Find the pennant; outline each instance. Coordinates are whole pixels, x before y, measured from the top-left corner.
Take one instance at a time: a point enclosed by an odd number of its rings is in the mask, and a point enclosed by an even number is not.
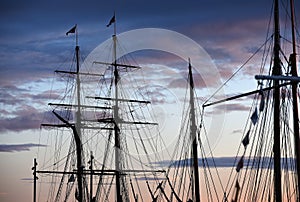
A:
[[[262,91],[261,90],[259,94],[261,95],[261,98],[259,110],[261,112],[264,110],[265,102],[264,92]]]
[[[76,189],[75,192],[75,197],[78,202],[79,200],[79,196],[78,189]]]
[[[240,186],[237,179],[235,187],[237,188],[238,191],[240,188]]]
[[[237,165],[236,170],[238,173],[240,170],[241,168],[242,170],[243,166],[243,160],[244,156],[243,155]]]
[[[257,108],[256,108],[251,117],[251,120],[254,125],[257,123],[258,119]]]
[[[75,33],[77,26],[76,24],[75,26],[71,28],[68,32],[66,32],[67,37],[69,35],[67,34],[74,33]]]
[[[108,24],[105,26],[109,27],[112,23],[115,23],[115,13],[114,15],[110,20]]]
[[[250,131],[249,129],[246,135],[242,141],[242,143],[244,146],[245,148],[249,143],[249,135]]]
[[[69,177],[68,182],[68,183],[71,182],[75,182],[75,178],[73,174]]]
[[[234,199],[233,198],[232,202],[237,202],[238,200],[239,193],[240,189],[240,186],[238,182],[238,178],[236,181],[236,186],[235,184],[236,191]]]

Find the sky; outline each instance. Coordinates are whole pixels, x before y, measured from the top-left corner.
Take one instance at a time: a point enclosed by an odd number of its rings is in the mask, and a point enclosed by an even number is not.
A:
[[[16,201],[21,198],[25,201],[31,201],[31,169],[33,158],[37,156],[39,149],[47,147],[44,143],[39,141],[40,125],[46,112],[46,108],[50,95],[51,88],[49,83],[54,75],[54,71],[66,60],[67,56],[71,56],[74,49],[74,37],[68,37],[64,34],[75,24],[78,24],[79,43],[83,57],[87,55],[101,43],[111,38],[112,28],[105,27],[115,11],[118,25],[117,32],[122,33],[137,29],[151,28],[169,30],[180,34],[192,40],[201,46],[211,58],[219,73],[221,81],[225,81],[263,44],[267,36],[267,28],[271,14],[272,0],[239,1],[235,0],[224,1],[220,0],[181,1],[177,0],[173,1],[166,0],[140,1],[136,0],[120,1],[89,0],[84,2],[79,0],[51,1],[44,1],[30,0],[26,1],[14,0],[1,0],[0,5],[0,102],[0,158],[1,162],[0,187],[0,201]],[[254,90],[256,83],[253,78],[255,72],[259,71],[260,58],[254,58],[232,83],[228,85],[225,94],[230,96],[233,92],[238,93],[246,89]],[[167,70],[163,72],[167,79],[169,70],[180,72],[176,64],[178,58],[166,53],[146,51],[136,55],[140,59],[136,62],[151,65],[161,65]],[[231,127],[233,125],[227,116],[223,124],[227,126],[227,141],[221,137],[217,140],[229,145],[231,141],[240,141],[235,135],[243,126],[237,129]],[[249,110],[250,106],[232,103],[227,105],[227,113],[236,115]],[[200,78],[196,83],[196,87],[207,87],[214,91],[219,83],[209,79],[205,81],[205,86]],[[172,94],[172,89],[183,87],[175,80],[169,84],[167,91],[177,99],[176,104],[181,105],[179,96]],[[229,149],[224,152],[225,156],[235,155],[233,150]],[[157,39],[159,43],[168,45],[166,39]],[[300,3],[296,1],[296,11],[300,11]],[[168,102],[168,98],[159,100],[161,102]],[[151,79],[155,80],[155,75],[151,75]],[[207,94],[201,100],[207,100]],[[217,154],[223,153],[216,149]],[[14,186],[17,192],[12,192]]]

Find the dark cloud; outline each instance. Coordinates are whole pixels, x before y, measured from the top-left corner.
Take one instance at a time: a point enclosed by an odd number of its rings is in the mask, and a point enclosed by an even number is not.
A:
[[[87,3],[78,0],[72,1],[68,0],[63,2],[55,0],[47,2],[32,0],[26,2],[15,0],[11,1],[6,0],[1,1],[0,36],[1,81],[22,83],[44,77],[52,71],[66,52],[73,49],[74,37],[66,37],[65,32],[77,22],[80,35],[80,42],[83,46],[82,50],[89,52],[101,42],[111,36],[111,30],[105,27],[114,10],[116,10],[119,29],[121,32],[131,29],[147,27],[159,27],[173,30],[185,34],[206,47],[214,60],[219,61],[226,59],[241,61],[240,52],[241,47],[248,46],[247,51],[254,49],[246,39],[257,40],[257,36],[264,32],[271,5],[267,2],[255,1],[240,3],[236,1],[207,1],[201,2],[163,1],[156,0],[147,2],[141,2],[136,0],[114,3],[92,0]],[[222,58],[218,58],[218,54],[223,54]]]
[[[38,129],[40,126],[41,120],[43,120],[43,117],[44,113],[38,113],[36,109],[27,106],[27,108],[23,110],[20,110],[16,112],[16,116],[11,118],[9,117],[1,117],[0,122],[0,132],[11,131],[19,132],[19,131],[31,129]]]
[[[74,36],[65,37],[67,30],[77,23],[80,36],[79,40],[82,52],[87,54],[101,42],[111,37],[112,29],[105,27],[115,9],[117,13],[118,33],[136,28],[153,27],[169,29],[182,33],[194,40],[204,47],[215,62],[223,78],[228,78],[234,71],[264,40],[268,19],[271,12],[271,2],[259,1],[240,2],[235,0],[225,1],[218,0],[185,2],[179,1],[165,1],[155,0],[146,2],[137,0],[123,1],[115,3],[93,0],[86,2],[75,0],[60,1],[56,0],[43,2],[35,0],[24,1],[16,0],[2,0],[0,4],[1,11],[0,16],[0,84],[1,88],[0,103],[5,105],[2,111],[8,116],[1,119],[0,131],[9,130],[19,131],[23,129],[38,128],[37,120],[43,116],[37,106],[19,115],[16,109],[14,113],[6,108],[11,106],[18,107],[26,103],[45,104],[48,89],[43,89],[44,92],[35,92],[31,89],[20,88],[31,82],[35,84],[43,83],[48,85],[45,80],[53,76],[53,71],[59,67],[67,68],[70,63],[64,62],[73,57],[74,43]],[[186,66],[182,65],[182,60],[169,54],[156,54],[147,52],[142,56],[143,62],[154,62],[148,60],[146,55],[157,58],[156,62],[165,65],[169,65],[180,74]],[[169,80],[169,88],[186,88],[184,73],[182,79],[171,80],[169,76],[162,79]],[[215,81],[203,81],[201,75],[194,74],[196,87],[210,87]],[[246,110],[242,105],[227,105],[227,110]],[[258,67],[254,65],[250,66],[244,71],[245,75],[252,74]],[[152,100],[157,103],[165,102],[163,95],[159,95]],[[299,10],[299,4],[297,0],[295,10]],[[17,123],[19,128],[12,127]]]
[[[215,158],[209,157],[205,159],[200,158],[198,159],[198,163],[199,167],[210,167],[229,168],[233,168],[237,166],[237,162],[239,161],[240,157],[217,157]],[[254,157],[244,157],[244,170],[246,167],[254,169],[260,168],[265,169],[272,169],[273,162],[273,158],[269,157],[260,157],[260,158]],[[192,165],[192,159],[183,159],[185,160],[171,161],[163,161],[152,163],[159,166],[167,167],[165,166],[176,167],[188,167]],[[288,162],[288,167],[287,165],[283,166],[286,169],[291,169],[294,167],[290,164],[296,160],[293,158],[282,158],[282,165]],[[262,159],[260,159],[263,158],[263,162]]]
[[[43,112],[45,111],[40,111],[32,106],[24,105],[20,108],[17,108],[16,111],[10,112],[6,112],[6,116],[2,116],[0,119],[0,133],[3,133],[7,131],[19,132],[25,130],[30,130],[39,129],[40,125],[43,121],[53,123],[58,120],[56,119],[55,119],[53,114],[49,111]],[[66,112],[62,111],[61,114],[66,114]]]
[[[235,157],[218,157],[216,158],[207,158],[206,161],[207,159],[206,164],[207,162],[209,166],[214,166],[214,162],[216,166],[217,167],[233,167],[236,165],[234,164],[236,160]],[[189,159],[184,159],[186,160],[172,161],[165,161],[157,162],[153,163],[162,166],[188,166],[192,165],[189,163],[191,163]],[[203,159],[199,158],[199,167],[206,166],[208,165],[203,165]]]
[[[19,180],[26,181],[33,181],[33,178],[22,178]]]
[[[0,147],[0,152],[17,152],[28,151],[31,149],[29,148],[36,147],[46,147],[46,145],[40,144],[29,143],[27,144],[1,144]]]
[[[61,96],[60,95],[58,91],[54,90],[46,90],[39,93],[32,90],[32,88],[36,88],[39,82],[37,82],[31,85],[34,85],[25,88],[27,89],[18,87],[15,85],[6,85],[1,88],[0,97],[0,104],[4,105],[5,106],[13,106],[18,107],[22,105],[25,105],[25,109],[27,104],[29,103],[42,104],[46,104],[46,102],[52,99],[56,99]]]
[[[6,85],[1,88],[0,97],[0,103],[6,105],[10,105],[23,104],[24,98],[23,96],[20,96],[24,93],[28,93],[28,90],[21,88],[20,88],[15,85]]]

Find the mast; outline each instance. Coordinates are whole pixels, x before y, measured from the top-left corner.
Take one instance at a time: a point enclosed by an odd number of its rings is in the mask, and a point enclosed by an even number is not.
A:
[[[79,67],[80,69],[79,53],[80,49],[78,43],[78,36],[77,25],[76,27],[75,33],[76,35],[76,45],[75,49],[76,53],[76,74],[77,100],[76,125],[75,123],[76,133],[73,132],[75,137],[77,158],[77,174],[78,180],[77,178],[78,184],[78,200],[79,202],[83,201],[83,181],[82,177],[83,177],[82,157],[81,138],[81,112],[80,87]]]
[[[122,202],[124,198],[124,200],[128,201],[128,194],[125,193],[126,185],[125,180],[123,176],[128,172],[141,172],[141,170],[124,170],[124,167],[122,163],[123,160],[121,150],[122,151],[120,134],[121,134],[120,128],[121,124],[128,125],[134,124],[136,125],[140,124],[145,125],[157,125],[157,123],[148,122],[142,121],[136,121],[124,120],[121,116],[119,112],[120,109],[119,106],[120,103],[137,103],[150,104],[149,101],[130,99],[122,98],[119,93],[119,84],[120,78],[119,69],[120,67],[125,68],[140,69],[141,67],[132,65],[122,64],[117,63],[117,44],[116,23],[115,12],[113,16],[109,22],[106,26],[108,27],[114,23],[114,32],[112,36],[113,44],[113,48],[112,53],[113,57],[112,59],[112,63],[97,61],[92,62],[95,64],[107,65],[111,67],[114,75],[112,80],[113,80],[114,95],[111,96],[113,97],[89,96],[86,97],[89,98],[111,101],[113,103],[112,112],[113,116],[110,118],[101,118],[96,120],[100,123],[105,123],[103,124],[111,123],[113,126],[112,130],[114,134],[114,151],[115,169],[113,170],[115,177],[115,189],[116,195],[115,200],[118,202]],[[157,172],[156,170],[152,172]]]
[[[293,107],[294,137],[295,156],[296,160],[295,165],[296,163],[297,179],[297,185],[298,189],[296,195],[297,193],[297,199],[299,202],[300,186],[300,159],[300,155],[299,134],[299,123],[298,104],[298,100],[297,91],[298,91],[297,87],[298,83],[294,82],[293,84],[292,82],[292,91]],[[296,45],[295,24],[294,4],[294,0],[290,0],[291,17],[292,27],[292,36],[293,48],[293,52],[290,57],[291,69],[291,74],[296,77],[298,76],[297,72]]]
[[[113,112],[114,114],[114,124],[115,144],[115,159],[116,179],[116,196],[117,202],[122,202],[121,187],[121,181],[120,176],[121,178],[120,163],[120,152],[121,148],[120,143],[120,132],[119,128],[118,123],[120,123],[119,113],[118,92],[118,82],[120,78],[119,77],[117,61],[116,46],[116,39],[117,41],[116,34],[116,25],[115,12],[114,15],[114,33],[112,37],[113,39],[113,59],[114,75],[115,95],[115,104]]]
[[[33,202],[36,202],[36,182],[38,178],[37,177],[36,175],[37,171],[36,173],[37,163],[36,158],[34,158],[34,164],[32,168],[33,172],[34,180],[33,178],[34,182],[33,197]]]
[[[190,119],[191,123],[190,128],[191,126],[190,133],[192,141],[192,149],[193,163],[194,183],[194,194],[195,200],[196,202],[200,202],[200,190],[199,179],[198,160],[197,141],[197,134],[196,136],[197,131],[195,117],[194,95],[194,84],[193,80],[191,63],[189,58],[189,74],[190,94]]]
[[[94,157],[91,151],[90,158],[90,168],[89,166],[90,170],[90,202],[93,202],[93,177],[94,173],[93,168],[93,161]]]
[[[274,86],[275,88],[273,93],[274,107],[274,133],[273,142],[274,170],[274,185],[275,201],[277,202],[281,202],[282,198],[281,189],[281,154],[280,149],[281,145],[280,140],[280,95],[279,81],[278,80],[274,80]],[[279,11],[278,0],[275,0],[274,11],[274,64],[272,72],[272,75],[281,75],[281,63],[279,53],[280,55],[280,34],[279,15]]]

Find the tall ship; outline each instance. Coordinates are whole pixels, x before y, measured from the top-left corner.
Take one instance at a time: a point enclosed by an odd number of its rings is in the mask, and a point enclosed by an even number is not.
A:
[[[272,14],[270,17],[267,36],[265,41],[251,57],[222,86],[229,85],[230,81],[234,79],[235,75],[249,64],[251,59],[260,53],[263,55],[260,66],[260,70],[257,74],[252,76],[257,82],[257,90],[246,92],[220,100],[211,102],[209,100],[203,104],[204,109],[217,104],[244,102],[252,97],[252,102],[249,106],[250,109],[246,123],[243,127],[241,140],[230,169],[228,180],[223,184],[224,192],[223,201],[295,201],[299,201],[300,169],[299,150],[300,152],[299,135],[299,83],[300,79],[298,76],[299,47],[296,39],[299,35],[297,29],[295,18],[294,1],[284,2],[274,0],[272,7]],[[281,16],[287,16],[284,20]]]
[[[108,48],[110,54],[101,58],[107,58],[102,61],[97,60],[81,63],[80,49],[78,43],[77,25],[68,31],[66,35],[74,35],[76,43],[75,47],[74,60],[69,69],[56,70],[61,82],[67,83],[67,90],[59,92],[61,101],[48,103],[52,113],[41,126],[49,135],[48,143],[54,145],[53,150],[47,152],[44,162],[34,159],[33,170],[34,179],[33,188],[34,201],[115,201],[119,202],[128,201],[185,201],[189,202],[210,201],[300,201],[300,177],[299,108],[299,83],[297,59],[299,47],[296,42],[297,35],[294,4],[293,0],[288,5],[285,1],[284,7],[288,17],[291,35],[281,35],[280,4],[278,0],[274,0],[266,41],[262,45],[254,54],[263,53],[261,61],[260,72],[251,79],[257,80],[257,89],[222,99],[214,97],[250,61],[252,57],[243,65],[210,97],[200,104],[201,96],[197,94],[193,72],[193,60],[188,59],[185,69],[187,86],[182,115],[177,138],[173,147],[168,146],[151,109],[151,101],[147,95],[147,89],[141,88],[143,80],[139,75],[136,81],[134,77],[142,68],[131,57],[118,55],[120,45],[116,31],[116,14],[112,17],[107,26],[113,28],[114,32]],[[214,157],[214,149],[211,145],[205,119],[211,107],[229,103],[243,101],[244,97],[253,99],[249,106],[250,111],[243,130],[235,156],[228,158]],[[219,142],[216,147],[234,147],[231,145],[223,145]],[[289,42],[290,48],[283,46],[283,42]],[[209,124],[224,124],[213,122]],[[286,56],[285,51],[290,52]]]
[[[117,56],[119,43],[116,31],[116,18],[114,14],[107,26],[113,26],[114,32],[109,49],[111,52],[106,61],[91,61],[91,67],[86,67],[84,62],[81,63],[80,49],[78,42],[77,24],[66,33],[66,35],[74,35],[76,43],[74,57],[69,69],[57,70],[55,71],[60,78],[60,82],[66,83],[67,89],[60,94],[61,101],[48,103],[52,114],[45,118],[49,123],[42,123],[41,127],[50,133],[47,142],[54,145],[54,151],[49,151],[44,155],[50,159],[42,163],[35,159],[33,168],[34,178],[34,201],[44,200],[51,201],[147,201],[158,196],[157,188],[165,177],[165,170],[158,167],[153,163],[164,159],[158,153],[166,147],[160,133],[158,125],[154,120],[155,116],[151,111],[150,101],[145,99],[142,78],[136,79],[130,75],[139,71],[142,67],[138,66],[126,56],[122,57]],[[39,195],[43,189],[47,190],[46,195]]]

